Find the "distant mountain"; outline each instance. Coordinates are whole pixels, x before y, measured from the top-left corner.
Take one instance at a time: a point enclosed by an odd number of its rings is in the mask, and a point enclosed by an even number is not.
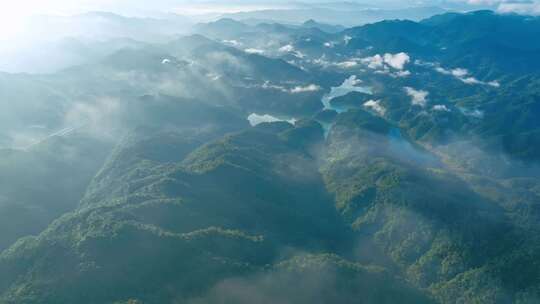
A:
[[[310,19],[302,24],[302,27],[309,28],[315,28],[328,33],[335,33],[343,31],[346,28],[340,25],[336,25],[326,24],[320,23],[312,19]]]
[[[116,38],[129,38],[146,41],[159,41],[165,39],[167,36],[180,34],[189,32],[189,27],[192,23],[188,18],[177,15],[168,15],[164,18],[147,18],[129,17],[107,12],[90,12],[84,14],[69,16],[37,16],[30,20],[27,29],[30,35],[43,28],[47,28],[49,32],[48,40],[53,40],[65,37],[78,37],[101,40]],[[39,40],[40,36],[34,37]]]
[[[47,42],[4,53],[0,62],[0,71],[15,73],[51,73],[59,71],[66,68],[91,63],[98,61],[102,58],[124,48],[139,48],[145,45],[144,43],[127,38],[115,38],[98,41],[68,37],[53,41]],[[41,52],[35,52],[38,47]]]
[[[318,18],[305,24],[255,23],[226,19],[197,25],[197,34],[141,43],[123,39],[79,46],[80,40],[72,41],[73,48],[91,53],[93,60],[52,73],[35,75],[0,73],[0,175],[0,304],[85,303],[91,304],[224,303],[442,303],[539,303],[540,295],[540,74],[534,61],[538,55],[538,18],[479,11],[464,14],[446,13],[420,21],[388,20],[341,30]],[[107,14],[95,14],[87,18],[117,19]],[[328,19],[337,16],[325,3]],[[355,4],[340,3],[341,13]]]
[[[353,73],[372,80],[372,84],[379,87],[384,84],[381,94],[372,97],[385,103],[386,115],[403,124],[414,138],[432,144],[447,143],[452,137],[477,134],[486,139],[486,145],[503,149],[516,157],[529,159],[540,157],[534,146],[523,144],[528,141],[537,142],[538,125],[531,115],[538,112],[536,103],[529,102],[536,91],[531,84],[536,83],[538,68],[536,58],[540,49],[535,38],[540,30],[537,17],[498,14],[488,11],[478,11],[464,14],[450,13],[436,16],[417,22],[406,20],[389,20],[352,28],[336,33],[326,33],[314,27],[310,30],[277,24],[260,24],[256,26],[243,26],[229,19],[228,22],[235,23],[238,30],[231,30],[220,36],[219,32],[206,32],[218,40],[234,41],[236,48],[261,50],[266,55],[279,58],[313,72],[323,69],[332,71],[319,78],[318,83],[328,82],[337,85],[332,78],[332,73]],[[436,94],[439,103],[434,117],[417,115],[416,110],[407,111],[407,98],[402,94],[405,86],[424,86],[432,94]],[[361,71],[361,67],[368,64],[358,64],[359,58],[367,62],[385,54],[395,54],[404,53],[411,62],[401,76],[385,70],[369,69]],[[348,105],[361,106],[370,99],[364,98],[347,101]],[[510,113],[518,119],[510,121],[502,117]],[[474,115],[485,115],[484,119],[479,119]],[[227,28],[216,25],[216,30]],[[513,100],[512,105],[508,104],[507,100]],[[384,75],[394,75],[390,79]],[[388,65],[381,63],[381,68]],[[512,88],[505,89],[506,84]]]
[[[352,26],[359,25],[381,21],[387,19],[408,19],[418,21],[446,11],[437,7],[424,7],[401,9],[374,9],[357,6],[346,9],[330,7],[314,7],[310,8],[286,9],[275,9],[256,11],[225,14],[222,17],[240,20],[245,19],[258,19],[271,20],[277,22],[297,24],[306,20],[312,19],[329,24],[339,24],[347,26]]]
[[[187,18],[171,14],[161,18],[146,18],[128,17],[106,12],[91,12],[85,14],[69,16],[43,15],[29,18],[25,25],[24,30],[7,45],[3,45],[0,49],[0,71],[15,73],[52,73],[65,68],[92,62],[121,48],[137,46],[147,42],[164,42],[179,35],[189,33],[194,22]]]
[[[365,44],[369,44],[375,47],[380,51],[394,52],[400,50],[427,57],[438,59],[446,63],[467,68],[479,70],[483,73],[493,72],[510,73],[524,73],[538,70],[537,61],[531,59],[540,52],[540,44],[535,38],[540,32],[540,18],[514,15],[502,15],[489,11],[479,11],[466,14],[456,14],[452,13],[432,17],[419,23],[404,21],[387,21],[347,30],[347,34],[352,36]]]
[[[205,35],[209,37],[219,37],[224,38],[233,36],[239,33],[243,33],[250,30],[251,27],[239,21],[234,20],[229,18],[224,18],[213,22],[207,23],[201,23],[194,26],[194,31]]]

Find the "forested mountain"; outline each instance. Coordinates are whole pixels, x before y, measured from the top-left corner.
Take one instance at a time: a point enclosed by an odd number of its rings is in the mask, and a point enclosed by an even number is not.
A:
[[[144,43],[133,40],[125,47],[97,45],[91,60],[48,74],[0,74],[0,303],[488,303],[536,303],[540,302],[540,115],[539,18],[481,11],[438,15],[421,21],[391,20],[345,29],[313,20],[296,26],[265,22],[254,24],[226,18],[196,26],[193,34]]]

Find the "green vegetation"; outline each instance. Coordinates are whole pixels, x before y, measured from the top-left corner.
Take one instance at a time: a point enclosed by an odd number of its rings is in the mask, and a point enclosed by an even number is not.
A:
[[[274,24],[248,25],[227,19],[197,27],[216,41],[197,35],[173,38],[163,43],[129,43],[132,47],[105,54],[93,62],[49,74],[0,74],[0,304],[79,303],[83,304],[224,303],[490,303],[538,303],[540,299],[540,119],[540,80],[537,70],[539,19],[476,12],[465,14],[445,14],[421,22],[387,21],[342,31],[313,21],[297,27]],[[354,92],[331,100],[332,105],[347,112],[323,110],[321,98],[346,79],[373,90],[374,94]],[[369,56],[407,51],[410,61],[402,69],[368,67]],[[237,40],[249,47],[269,46],[264,55],[252,54],[217,41]],[[405,87],[426,91],[424,102],[412,99]],[[273,121],[252,126],[246,118],[252,114]],[[370,99],[376,106],[371,113],[363,104]],[[459,79],[464,73],[476,80]]]

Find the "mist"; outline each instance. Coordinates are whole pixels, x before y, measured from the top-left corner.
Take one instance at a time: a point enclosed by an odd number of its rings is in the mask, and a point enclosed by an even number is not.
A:
[[[23,1],[7,5],[0,13],[0,258],[0,303],[109,303],[113,304],[202,303],[537,303],[539,298],[540,224],[540,74],[539,51],[540,17],[535,17],[537,2],[481,1],[382,1],[374,2],[200,1]]]

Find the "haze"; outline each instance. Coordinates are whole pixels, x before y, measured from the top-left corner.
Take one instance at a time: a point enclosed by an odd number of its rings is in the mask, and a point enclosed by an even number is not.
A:
[[[540,5],[531,0],[296,1],[48,0],[19,0],[0,6],[0,304],[178,304],[273,304],[456,304],[540,304],[540,35]]]

